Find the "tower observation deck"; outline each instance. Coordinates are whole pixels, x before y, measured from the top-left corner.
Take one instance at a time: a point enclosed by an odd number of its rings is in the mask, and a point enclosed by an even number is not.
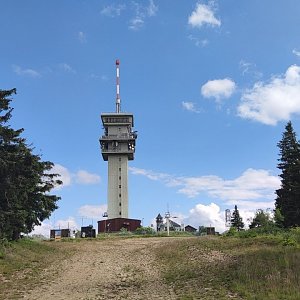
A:
[[[135,147],[137,136],[136,131],[133,131],[134,123],[133,113],[124,113],[120,111],[119,80],[119,60],[116,61],[117,73],[117,88],[116,111],[115,113],[102,113],[101,118],[104,130],[104,133],[100,139],[101,150],[102,156],[104,161],[108,161],[108,207],[107,209],[108,219],[121,218],[128,218],[128,160],[134,160]]]

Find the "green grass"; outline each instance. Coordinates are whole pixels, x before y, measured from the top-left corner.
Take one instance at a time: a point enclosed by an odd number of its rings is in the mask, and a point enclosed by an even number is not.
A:
[[[0,243],[0,299],[8,297],[10,299],[17,299],[21,297],[19,287],[25,288],[25,287],[29,288],[36,284],[36,279],[41,276],[41,270],[52,264],[55,261],[59,261],[66,257],[67,253],[63,247],[59,246],[55,243],[36,241],[25,238],[15,242],[5,242]],[[7,295],[8,291],[11,295]]]
[[[241,238],[203,237],[192,239],[174,241],[172,246],[158,249],[156,255],[162,267],[162,274],[167,283],[173,285],[176,293],[180,299],[215,299],[248,299],[253,300],[276,299],[296,300],[300,299],[300,250],[293,242],[291,246],[285,246],[283,242],[286,236],[267,236],[269,237]]]

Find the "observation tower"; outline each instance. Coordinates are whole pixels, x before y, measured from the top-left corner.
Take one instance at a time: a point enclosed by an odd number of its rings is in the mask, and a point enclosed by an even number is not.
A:
[[[140,220],[128,219],[128,161],[134,159],[135,147],[137,136],[136,131],[133,131],[134,123],[133,113],[129,113],[121,112],[120,85],[120,73],[119,69],[120,65],[120,61],[116,59],[116,111],[111,113],[102,113],[101,118],[104,130],[104,133],[100,139],[101,151],[103,160],[108,162],[107,214],[105,214],[108,220],[102,221],[98,221],[98,232],[114,231],[118,231],[123,227],[131,231],[140,226]]]

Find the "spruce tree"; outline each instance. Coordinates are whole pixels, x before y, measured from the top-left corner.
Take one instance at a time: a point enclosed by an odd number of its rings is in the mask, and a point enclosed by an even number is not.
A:
[[[54,164],[48,161],[42,161],[40,155],[33,154],[33,148],[27,145],[26,139],[21,137],[22,129],[15,130],[8,125],[13,109],[10,105],[11,100],[9,97],[17,92],[14,89],[7,91],[0,90],[0,239],[5,238],[9,240],[15,240],[19,238],[21,233],[28,233],[32,231],[35,225],[40,225],[42,221],[49,217],[51,213],[57,208],[56,202],[59,200],[59,197],[49,194],[50,191],[55,185],[63,183],[56,179],[57,174],[51,174],[51,170]]]
[[[233,211],[231,219],[231,226],[236,228],[239,232],[243,227],[244,229],[244,224],[237,208],[237,205],[235,205],[234,211]]]
[[[300,226],[300,145],[298,141],[292,125],[291,121],[289,121],[286,126],[281,140],[278,144],[280,151],[280,156],[279,160],[278,167],[281,171],[280,178],[281,176],[281,188],[276,191],[277,197],[275,203],[275,207],[281,214],[283,218],[283,226],[287,228],[295,226]]]

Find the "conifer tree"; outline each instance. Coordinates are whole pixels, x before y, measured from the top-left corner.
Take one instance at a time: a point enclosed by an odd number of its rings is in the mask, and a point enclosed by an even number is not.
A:
[[[279,160],[278,167],[281,171],[280,178],[281,176],[281,188],[276,191],[277,197],[275,203],[275,207],[281,214],[283,218],[283,226],[287,228],[295,226],[300,226],[300,145],[296,137],[291,121],[289,121],[286,126],[281,140],[278,144],[280,151],[280,156]]]
[[[21,233],[28,233],[32,231],[35,225],[40,225],[42,221],[50,216],[51,212],[57,208],[56,202],[59,200],[59,197],[49,194],[50,191],[55,185],[63,183],[55,178],[59,175],[50,173],[54,163],[47,161],[42,161],[40,155],[33,154],[33,148],[27,145],[26,139],[21,137],[22,129],[15,130],[8,125],[13,109],[10,105],[11,100],[9,97],[17,92],[13,89],[8,91],[0,90],[0,239],[5,238],[9,240],[15,240],[19,238]]]
[[[239,232],[243,227],[244,229],[244,224],[237,208],[237,205],[235,205],[234,211],[233,211],[231,219],[231,226],[236,228]]]

